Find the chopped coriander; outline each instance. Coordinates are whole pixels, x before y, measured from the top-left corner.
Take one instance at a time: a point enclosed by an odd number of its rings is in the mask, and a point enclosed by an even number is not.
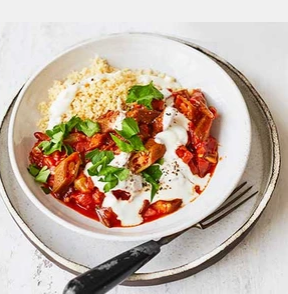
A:
[[[142,175],[147,182],[151,184],[151,192],[150,197],[150,201],[151,203],[155,195],[159,189],[159,183],[152,178],[148,173],[142,172]]]
[[[63,123],[61,123],[59,124],[54,126],[53,129],[49,130],[46,131],[46,134],[51,138],[57,133],[61,132],[62,133],[64,134],[62,135],[66,137],[68,135],[67,124]]]
[[[100,153],[100,150],[99,149],[95,149],[92,151],[88,152],[85,156],[86,159],[92,159],[92,158]]]
[[[98,170],[98,165],[93,165],[88,169],[88,173],[91,177],[92,176],[98,175],[99,171]]]
[[[110,174],[114,174],[118,172],[119,170],[119,168],[118,167],[110,166],[105,166],[107,167],[103,167],[99,173],[99,175],[103,175],[106,176]]]
[[[164,163],[164,158],[160,158],[156,163],[157,163],[161,165],[165,164]]]
[[[86,158],[92,159],[91,160],[93,164],[88,170],[88,172],[90,176],[94,176],[96,175],[98,176],[102,169],[107,167],[106,166],[114,159],[114,155],[112,151],[101,151],[98,148],[87,154],[86,153]]]
[[[37,176],[40,170],[35,164],[30,164],[28,168],[27,169],[32,176],[35,177]]]
[[[129,118],[125,118],[122,123],[122,130],[120,131],[118,130],[117,132],[123,137],[127,139],[128,139],[135,135],[139,133],[140,131],[139,127],[135,119],[128,117]]]
[[[50,171],[47,166],[43,166],[41,170],[39,172],[35,178],[36,181],[42,183],[46,183],[48,178],[50,174]]]
[[[122,181],[127,179],[129,175],[130,172],[129,169],[122,168],[124,169],[120,171],[117,173],[117,175],[119,180]]]
[[[110,134],[110,135],[114,141],[121,151],[126,152],[128,153],[133,151],[133,146],[129,143],[123,141],[116,136],[112,134]]]
[[[44,186],[41,187],[41,188],[45,194],[50,194],[51,190],[48,188]]]
[[[152,81],[150,84],[142,86],[143,85],[136,85],[130,88],[128,92],[128,94],[126,102],[129,103],[135,102],[142,105],[146,106],[148,109],[152,109],[152,105],[151,104],[153,99],[159,100],[163,100],[164,96],[159,90],[154,87]]]
[[[94,150],[86,154],[85,157],[86,159],[90,159],[94,165],[95,164],[98,163],[105,158],[105,160],[107,163],[107,164],[111,162],[114,159],[114,155],[112,151],[101,151],[98,149],[94,149]]]
[[[43,166],[40,170],[35,164],[30,164],[28,168],[27,169],[30,174],[35,178],[35,181],[42,183],[46,183],[48,178],[50,174],[50,171],[47,166]]]
[[[67,155],[69,155],[73,153],[74,151],[72,147],[68,144],[63,144],[63,146],[65,150]]]
[[[82,120],[78,117],[77,116],[73,116],[66,124],[66,128],[68,133],[70,133],[74,127],[75,128],[79,123],[81,123]]]
[[[117,186],[119,182],[127,179],[130,173],[128,169],[115,167],[108,164],[114,159],[114,155],[112,151],[101,151],[98,149],[96,149],[86,154],[86,158],[91,160],[93,165],[88,169],[88,174],[91,176],[100,176],[99,181],[106,182],[104,188],[104,192],[108,192],[116,186]]]
[[[162,175],[162,172],[159,165],[158,164],[154,164],[152,165],[143,171],[149,174],[154,180],[158,181]]]
[[[133,150],[139,151],[143,151],[146,150],[143,144],[141,138],[136,135],[135,135],[130,138],[129,137],[129,142],[130,142],[133,148]]]
[[[104,189],[103,187],[105,193],[109,191],[115,187],[116,185],[117,187],[118,182],[117,178],[116,180],[112,180],[112,181],[106,183],[104,187]]]
[[[141,173],[144,178],[147,182],[151,184],[151,197],[150,201],[152,201],[155,195],[159,189],[160,188],[159,181],[162,175],[162,172],[159,165],[157,164],[153,164],[155,165],[152,165],[146,169]]]
[[[104,178],[100,178],[99,181],[102,182],[110,182],[116,180],[117,180],[117,179],[116,175],[112,174],[107,174],[109,175],[104,176]]]
[[[46,133],[51,139],[48,141],[43,141],[38,145],[43,151],[45,155],[49,155],[56,151],[61,151],[63,147],[68,155],[74,152],[71,146],[63,143],[64,140],[74,128],[82,132],[89,137],[93,136],[93,135],[101,130],[99,124],[88,119],[83,121],[78,116],[74,116],[66,123],[61,123],[55,126],[51,130],[47,130]]]
[[[126,142],[123,140],[112,134],[110,134],[112,138],[121,151],[129,153],[135,150],[136,151],[140,151],[145,150],[145,148],[141,140],[138,135],[137,135],[140,131],[139,127],[135,119],[131,118],[125,118],[122,122],[122,130],[116,130],[117,133],[129,142]]]
[[[88,119],[84,120],[86,121],[80,121],[76,126],[77,129],[82,132],[89,137],[91,137],[96,133],[100,131],[100,127],[98,123],[96,122],[94,122]]]

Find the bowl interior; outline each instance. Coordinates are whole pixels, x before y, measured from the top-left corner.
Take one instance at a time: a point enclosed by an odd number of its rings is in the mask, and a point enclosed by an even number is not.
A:
[[[248,159],[250,147],[250,120],[246,105],[240,92],[230,77],[213,61],[203,54],[181,43],[162,37],[139,34],[121,34],[102,38],[84,43],[73,48],[59,56],[33,76],[26,84],[21,93],[14,108],[9,129],[9,149],[12,166],[16,176],[26,194],[37,207],[59,223],[79,232],[95,237],[119,240],[136,240],[156,238],[173,233],[186,228],[196,223],[208,215],[223,203],[240,179]],[[38,104],[47,99],[47,90],[51,87],[54,80],[65,78],[67,74],[74,70],[79,70],[88,65],[90,60],[97,55],[107,59],[113,66],[121,68],[144,69],[154,69],[165,73],[176,78],[184,88],[201,88],[206,95],[209,104],[215,106],[219,113],[219,118],[215,121],[212,132],[220,144],[219,149],[220,160],[212,178],[204,192],[194,201],[172,214],[154,222],[130,228],[107,228],[101,224],[77,213],[49,195],[45,195],[27,171],[28,162],[28,155],[35,141],[33,134],[37,129],[36,125],[40,117],[38,110]],[[182,193],[180,187],[177,193]]]

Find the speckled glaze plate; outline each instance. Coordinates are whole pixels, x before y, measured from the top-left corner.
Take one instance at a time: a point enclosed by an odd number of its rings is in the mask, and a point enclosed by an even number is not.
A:
[[[219,260],[232,250],[251,230],[263,212],[272,196],[280,172],[280,151],[278,135],[274,121],[267,106],[258,93],[247,79],[236,69],[226,61],[205,49],[189,42],[177,39],[178,41],[199,51],[216,61],[230,76],[240,89],[249,110],[252,126],[252,146],[246,170],[240,182],[246,181],[253,186],[254,191],[260,191],[257,195],[220,222],[204,231],[192,229],[165,247],[159,255],[124,282],[123,285],[136,286],[145,286],[165,283],[181,279],[194,274],[210,266]],[[0,191],[4,202],[11,215],[19,227],[29,240],[48,258],[65,270],[77,274],[82,273],[94,266],[138,244],[134,242],[123,242],[98,240],[87,236],[80,235],[52,221],[32,204],[16,181],[8,157],[7,134],[9,120],[17,94],[2,120],[0,136]]]

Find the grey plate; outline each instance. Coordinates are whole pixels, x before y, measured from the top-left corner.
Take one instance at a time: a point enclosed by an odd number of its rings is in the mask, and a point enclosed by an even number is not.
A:
[[[214,60],[228,73],[238,86],[243,95],[248,107],[252,123],[252,147],[247,167],[241,182],[247,180],[249,184],[253,185],[253,190],[259,190],[259,194],[219,223],[204,231],[192,229],[174,241],[163,249],[160,255],[123,283],[124,285],[135,286],[154,285],[178,280],[194,274],[210,266],[222,258],[236,246],[248,233],[256,223],[267,205],[275,188],[280,169],[280,153],[278,136],[275,124],[267,106],[258,93],[247,79],[236,69],[226,61],[207,50],[196,45],[182,40],[177,40],[200,51]],[[0,141],[0,191],[5,204],[11,215],[19,227],[29,240],[49,259],[67,271],[77,274],[82,273],[88,269],[136,245],[136,242],[111,242],[98,240],[77,234],[57,224],[45,216],[31,203],[16,181],[8,158],[7,133],[11,112],[15,98],[12,102],[1,124]]]

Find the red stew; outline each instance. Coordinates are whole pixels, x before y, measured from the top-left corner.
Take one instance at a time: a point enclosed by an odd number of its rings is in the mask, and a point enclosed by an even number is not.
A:
[[[56,151],[49,155],[45,155],[39,144],[44,141],[49,141],[50,137],[43,133],[37,131],[34,135],[37,140],[29,155],[30,162],[40,168],[47,166],[51,172],[44,186],[49,189],[52,195],[69,207],[90,218],[100,221],[107,227],[120,227],[121,223],[111,208],[101,207],[105,196],[93,183],[91,179],[84,174],[84,167],[88,161],[84,156],[90,151],[96,149],[113,151],[114,154],[118,154],[120,150],[112,139],[110,133],[117,135],[111,126],[118,115],[118,111],[110,111],[97,120],[102,130],[91,137],[89,137],[74,128],[63,142],[74,151],[68,156],[65,150]],[[218,162],[218,144],[215,138],[210,135],[210,130],[213,122],[217,115],[216,108],[208,106],[204,94],[199,90],[194,90],[191,95],[186,89],[172,93],[175,107],[190,120],[188,132],[188,143],[184,146],[180,146],[175,152],[190,168],[192,173],[204,178],[208,173],[212,174]],[[139,126],[140,132],[139,136],[147,150],[145,154],[138,152],[131,155],[129,167],[133,172],[138,173],[148,167],[162,157],[165,153],[165,146],[154,142],[153,137],[162,130],[162,113],[164,109],[164,101],[153,100],[152,105],[153,109],[149,110],[145,106],[134,104],[125,116],[134,118]],[[148,200],[144,200],[140,213],[143,218],[143,222],[149,222],[178,210],[182,204],[182,199],[175,199],[171,201],[160,200],[151,204]],[[113,193],[117,199],[127,200],[131,197],[128,192],[116,189]],[[200,194],[202,192],[199,186],[195,186],[195,191]]]

